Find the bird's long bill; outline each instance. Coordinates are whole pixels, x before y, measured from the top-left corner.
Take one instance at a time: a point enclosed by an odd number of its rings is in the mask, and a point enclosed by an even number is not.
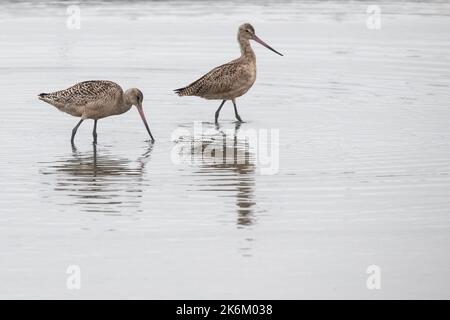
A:
[[[254,40],[270,50],[276,53],[281,56],[282,56],[284,55],[280,53],[271,47],[258,37],[255,34],[254,36]]]
[[[154,139],[151,133],[150,129],[146,120],[145,113],[144,115],[143,108],[141,107],[137,107],[137,109],[143,122],[144,122],[144,124],[150,136],[152,141],[154,141]]]

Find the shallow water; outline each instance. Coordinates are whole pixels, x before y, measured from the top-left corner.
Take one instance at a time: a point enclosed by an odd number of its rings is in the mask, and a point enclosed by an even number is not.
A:
[[[367,29],[367,2],[236,2],[137,2],[130,3],[114,2],[81,3],[81,29],[67,29],[66,2],[1,2],[0,8],[0,84],[3,100],[0,110],[0,169],[2,173],[0,203],[0,298],[450,298],[448,269],[450,237],[450,42],[450,4],[445,2],[376,2],[382,10],[381,30]],[[37,93],[61,89],[86,79],[111,79],[126,88],[137,86],[144,92],[144,108],[157,143],[151,145],[136,110],[99,121],[97,147],[92,146],[92,122],[84,122],[77,133],[75,150],[70,147],[70,132],[77,120],[36,99]],[[258,66],[258,80],[252,89],[238,101],[239,112],[246,122],[239,126],[234,122],[231,102],[224,105],[219,129],[211,123],[219,102],[177,97],[171,90],[187,84],[213,67],[236,57],[239,53],[235,37],[238,24],[251,21],[260,37],[286,55],[282,58],[254,43]],[[277,174],[266,174],[258,149],[240,135],[247,132],[280,134],[274,145],[279,161]],[[382,272],[382,290],[367,290],[367,266],[378,265]],[[73,264],[81,268],[81,290],[68,290],[66,269]],[[212,147],[220,153],[198,152]],[[194,132],[199,125],[205,130],[199,135]]]

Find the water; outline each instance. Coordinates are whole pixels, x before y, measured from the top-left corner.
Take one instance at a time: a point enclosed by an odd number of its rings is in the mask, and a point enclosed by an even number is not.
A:
[[[450,108],[450,44],[448,40],[450,4],[446,2],[377,2],[382,11],[381,30],[367,29],[367,2],[233,2],[136,2],[130,3],[112,2],[81,3],[81,30],[71,30],[66,27],[67,2],[1,2],[0,7],[0,84],[3,101],[0,111],[0,169],[2,173],[0,203],[0,298],[268,298],[449,298],[450,190]],[[91,145],[92,121],[84,122],[77,133],[75,150],[69,145],[70,133],[77,120],[36,99],[37,93],[61,89],[86,79],[111,79],[126,88],[139,87],[144,93],[144,108],[157,143],[151,145],[136,110],[99,121],[97,148]],[[234,122],[231,102],[222,111],[220,129],[211,124],[219,102],[177,97],[171,90],[187,84],[215,66],[239,55],[235,36],[238,25],[249,20],[255,27],[258,35],[286,56],[280,57],[253,43],[258,62],[258,79],[251,91],[237,101],[240,115],[247,122],[238,127]],[[259,132],[279,130],[279,169],[276,175],[264,174],[253,147],[239,135],[248,130]],[[221,163],[193,150],[224,145],[225,153],[235,152],[241,163]],[[367,290],[367,266],[378,265],[382,272],[382,290]],[[81,290],[68,290],[66,269],[73,264],[81,268]],[[199,124],[208,132],[197,136],[193,133]]]

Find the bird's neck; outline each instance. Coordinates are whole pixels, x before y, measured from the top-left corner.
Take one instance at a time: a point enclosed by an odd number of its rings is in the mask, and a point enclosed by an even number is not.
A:
[[[247,58],[253,60],[257,59],[256,58],[253,50],[248,39],[238,38],[238,40],[240,47],[241,53],[241,57]]]
[[[132,105],[131,101],[130,100],[125,93],[124,95],[123,93],[122,100],[122,104],[121,102],[118,106],[118,110],[119,108],[120,113],[124,113],[131,109]]]

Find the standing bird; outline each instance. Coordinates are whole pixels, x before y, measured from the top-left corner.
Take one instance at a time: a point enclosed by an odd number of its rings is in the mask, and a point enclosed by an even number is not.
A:
[[[236,120],[243,122],[237,111],[236,98],[245,94],[252,86],[256,79],[256,57],[254,52],[250,45],[249,40],[254,40],[272,51],[282,56],[284,56],[278,52],[256,36],[253,26],[246,22],[239,27],[237,37],[240,47],[241,53],[240,57],[230,62],[215,68],[196,81],[185,87],[174,90],[179,96],[197,96],[211,100],[223,100],[215,113],[215,123],[217,123],[221,108],[227,100],[231,100],[233,103]]]
[[[94,119],[93,135],[94,143],[97,143],[97,120],[103,118],[113,115],[118,115],[127,112],[134,105],[137,109],[143,121],[152,141],[154,141],[145,117],[142,106],[143,94],[138,88],[131,88],[124,92],[120,86],[114,82],[101,80],[80,82],[69,88],[51,93],[42,93],[38,95],[39,99],[48,103],[54,106],[61,111],[76,117],[81,117],[81,119],[72,131],[71,142],[73,146],[74,138],[79,127],[85,119]]]

